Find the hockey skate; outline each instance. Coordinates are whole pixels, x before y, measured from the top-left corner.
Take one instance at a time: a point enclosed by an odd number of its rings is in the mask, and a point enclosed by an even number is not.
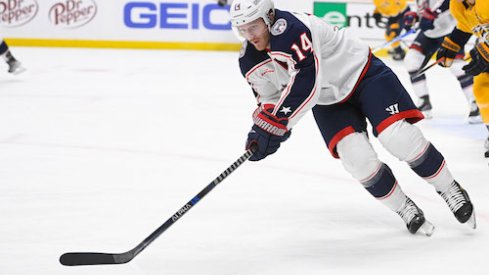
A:
[[[20,62],[14,58],[14,57],[9,50],[5,53],[6,61],[9,67],[8,72],[17,75],[15,74],[19,74],[26,70],[22,67],[21,62]]]
[[[446,202],[452,212],[460,223],[467,223],[467,225],[473,229],[477,228],[476,227],[475,212],[473,206],[467,193],[456,181],[453,181],[450,187],[444,192],[438,192],[440,195]]]
[[[432,106],[430,100],[429,95],[425,95],[425,96],[420,97],[417,108],[422,112],[425,117],[425,118],[430,119],[432,118]]]
[[[25,68],[22,67],[21,62],[20,62],[15,59],[9,59],[7,62],[7,63],[9,66],[8,72],[13,74],[16,75],[21,73],[25,71]]]
[[[467,122],[470,124],[477,124],[482,123],[482,119],[480,115],[479,109],[475,101],[472,101],[471,105],[470,103],[470,112],[467,118]]]
[[[406,54],[404,50],[401,46],[399,46],[390,50],[388,50],[388,54],[391,55],[392,59],[398,61],[402,61],[404,58]]]
[[[402,206],[396,212],[405,222],[409,232],[413,234],[419,232],[427,236],[431,236],[433,233],[435,228],[433,224],[427,221],[422,210],[416,206],[416,205],[411,199],[407,198],[406,199]]]

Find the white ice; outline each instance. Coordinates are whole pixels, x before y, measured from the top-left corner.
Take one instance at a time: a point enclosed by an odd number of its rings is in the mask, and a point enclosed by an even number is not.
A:
[[[455,79],[444,68],[437,67],[428,72],[435,117],[416,124],[444,155],[455,177],[468,191],[476,208],[478,228],[474,231],[458,222],[432,187],[416,176],[407,165],[390,156],[374,138],[373,143],[381,158],[390,165],[404,190],[423,210],[437,228],[432,238],[409,234],[400,218],[370,196],[329,154],[310,114],[295,127],[291,138],[277,153],[260,162],[244,164],[130,263],[116,266],[64,267],[57,260],[64,252],[123,252],[135,246],[171,216],[242,154],[254,107],[254,99],[238,68],[236,52],[215,52],[14,48],[13,52],[29,70],[18,76],[7,75],[5,63],[0,64],[0,274],[70,275],[253,274],[489,274],[489,175],[488,162],[483,156],[486,131],[482,125],[468,125],[464,120],[468,107]],[[386,60],[411,92],[408,76],[401,64]]]

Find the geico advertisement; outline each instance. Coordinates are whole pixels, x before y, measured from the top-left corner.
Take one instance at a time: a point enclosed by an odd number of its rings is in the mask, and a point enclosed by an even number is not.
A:
[[[98,0],[0,0],[0,31],[4,37],[18,38],[73,39],[158,41],[197,42],[216,42],[237,43],[238,41],[233,34],[229,20],[229,6],[222,7],[217,4],[217,0],[120,0],[116,1]]]
[[[229,7],[221,7],[215,3],[169,2],[143,1],[132,1],[125,4],[123,10],[123,20],[126,27],[137,29],[151,29],[156,28],[160,29],[187,30],[212,30],[216,31],[231,30],[231,25],[228,19],[228,11]]]
[[[232,43],[240,43],[233,34],[229,20],[229,6],[221,7],[217,4],[217,0],[119,0],[115,1],[101,0],[0,0],[0,32],[4,37],[15,38],[33,38],[54,39],[148,41]],[[335,2],[275,0],[276,7],[284,10],[312,12],[331,24],[343,27],[348,26],[362,38],[373,38],[382,39],[385,23],[376,24],[371,15],[375,6],[371,4],[347,3]]]

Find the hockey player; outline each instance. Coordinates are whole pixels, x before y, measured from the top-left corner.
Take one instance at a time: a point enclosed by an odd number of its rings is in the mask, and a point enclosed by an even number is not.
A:
[[[348,30],[331,26],[317,17],[303,13],[293,13],[275,9],[272,0],[234,0],[230,8],[231,22],[237,34],[246,40],[240,52],[239,64],[243,75],[253,90],[258,106],[253,115],[253,125],[246,142],[246,148],[259,147],[249,160],[258,161],[277,151],[282,143],[290,136],[291,130],[306,113],[312,110],[318,127],[332,155],[340,160],[347,171],[365,187],[368,192],[402,218],[411,233],[421,232],[430,236],[434,228],[426,219],[422,211],[402,190],[389,167],[380,161],[370,142],[366,131],[368,118],[373,127],[373,133],[390,153],[409,164],[412,170],[433,186],[446,202],[459,222],[466,223],[475,229],[475,216],[472,204],[467,193],[452,176],[441,153],[426,139],[418,128],[411,124],[424,118],[394,73],[380,60],[371,54],[369,47],[360,40],[350,35]]]
[[[474,93],[476,101],[480,109],[481,117],[489,132],[489,1],[485,0],[450,0],[450,11],[457,21],[457,26],[450,35],[444,38],[440,49],[437,54],[437,59],[442,59],[441,66],[446,67],[451,67],[457,54],[464,46],[470,38],[474,33],[479,39],[476,45],[470,52],[471,62],[462,68],[466,72],[474,76]],[[484,156],[489,158],[489,134],[485,144],[486,151]]]
[[[417,75],[415,74],[428,63],[430,59],[440,46],[444,36],[448,35],[455,27],[456,23],[455,19],[451,16],[449,9],[449,4],[450,0],[417,0],[417,12],[411,11],[406,13],[404,17],[404,25],[406,29],[412,28],[419,20],[419,27],[420,31],[413,43],[409,48],[405,60],[405,65],[411,77],[411,82],[415,93],[418,98],[418,108],[422,111],[426,118],[432,118],[432,108],[425,74]],[[469,108],[468,122],[472,124],[481,122],[479,111],[473,95],[473,76],[464,72],[462,68],[464,65],[464,50],[461,49],[451,69],[452,74],[457,78],[467,100]]]
[[[380,22],[382,17],[387,17],[387,25],[385,33],[385,38],[387,41],[391,41],[400,34],[403,28],[403,18],[404,14],[410,10],[406,0],[374,0],[375,9],[373,13],[373,18],[375,19],[376,23]],[[405,52],[401,45],[400,41],[392,43],[392,49],[388,51],[394,60],[403,60],[405,56]]]
[[[26,70],[22,67],[20,62],[13,57],[8,46],[4,40],[0,37],[0,56],[4,58],[9,67],[8,72],[14,74],[18,74]]]

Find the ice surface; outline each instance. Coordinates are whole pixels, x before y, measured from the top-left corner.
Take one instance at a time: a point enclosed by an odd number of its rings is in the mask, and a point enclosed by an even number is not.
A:
[[[405,163],[399,162],[373,141],[381,159],[390,165],[404,190],[424,211],[437,228],[432,238],[409,234],[400,218],[374,199],[344,171],[340,162],[330,156],[310,115],[306,115],[295,128],[291,137],[276,154],[258,163],[245,163],[194,208],[129,264],[114,266],[66,267],[58,264],[58,257],[64,252],[123,252],[135,246],[159,226],[242,154],[246,135],[251,123],[254,100],[238,69],[236,52],[204,52],[15,48],[13,52],[29,71],[14,77],[6,73],[7,66],[0,63],[0,250],[0,274],[72,275],[181,274],[448,274],[487,274],[489,249],[489,176],[488,161],[483,158],[483,141],[487,133],[482,125],[467,125],[464,120],[468,107],[455,79],[444,69],[437,67],[428,72],[435,119],[418,123],[426,135],[445,156],[454,176],[468,191],[476,207],[478,223],[476,232],[458,223],[434,189],[414,174]],[[411,91],[408,76],[401,63],[387,61]]]

